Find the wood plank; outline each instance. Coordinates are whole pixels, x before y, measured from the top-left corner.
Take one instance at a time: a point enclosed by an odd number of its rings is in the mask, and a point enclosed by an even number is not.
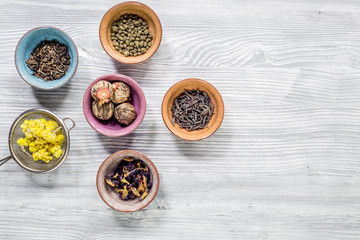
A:
[[[1,0],[0,23],[0,158],[8,155],[8,132],[13,120],[23,111],[36,107],[49,108],[61,116],[74,118],[77,126],[71,133],[71,152],[61,168],[52,173],[37,175],[24,171],[13,160],[0,167],[0,239],[195,239],[360,239],[360,208],[360,143],[360,43],[360,4],[353,0],[336,1],[234,0],[164,1],[143,0],[159,15],[163,28],[163,40],[157,53],[147,62],[132,66],[115,63],[102,49],[98,36],[98,27],[104,13],[119,1],[77,0],[49,1]],[[80,60],[77,72],[69,84],[59,90],[45,91],[33,89],[20,78],[14,64],[14,51],[21,36],[30,29],[42,25],[59,27],[71,36],[78,48]],[[146,94],[147,110],[143,123],[132,133],[122,138],[112,139],[96,133],[87,123],[82,113],[82,98],[87,86],[99,76],[116,72],[128,75],[138,81]],[[208,139],[198,142],[186,142],[173,136],[163,124],[161,113],[162,98],[169,87],[178,81],[190,77],[197,77],[209,81],[220,91],[225,103],[225,118],[219,130]],[[139,150],[155,162],[160,174],[160,190],[154,201],[143,210],[133,213],[116,212],[105,205],[97,193],[95,179],[100,164],[108,155],[123,149]]]

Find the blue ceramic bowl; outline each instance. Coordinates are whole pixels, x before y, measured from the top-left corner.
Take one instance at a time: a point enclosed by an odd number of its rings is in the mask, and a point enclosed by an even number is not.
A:
[[[47,90],[52,89],[58,88],[64,85],[72,78],[76,71],[78,63],[78,54],[77,49],[74,43],[71,39],[66,33],[59,29],[52,27],[37,27],[25,33],[23,37],[19,41],[15,51],[15,63],[17,70],[22,78],[29,84],[34,87]],[[66,45],[68,48],[69,53],[71,62],[67,72],[62,78],[56,80],[48,81],[36,77],[32,75],[33,71],[27,66],[26,62],[30,57],[31,53],[35,47],[45,40],[51,41],[56,39],[60,43]]]

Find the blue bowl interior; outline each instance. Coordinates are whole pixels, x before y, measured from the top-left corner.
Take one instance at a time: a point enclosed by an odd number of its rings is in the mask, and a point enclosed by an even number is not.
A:
[[[46,89],[52,89],[60,87],[66,83],[74,74],[77,68],[78,56],[77,52],[76,47],[72,41],[65,33],[58,29],[54,28],[40,27],[32,30],[25,34],[19,42],[16,50],[15,57],[15,63],[19,73],[25,81],[34,86],[39,88]],[[69,54],[71,58],[71,62],[68,70],[66,74],[61,78],[56,80],[48,81],[36,77],[32,75],[33,71],[27,66],[26,62],[30,57],[31,53],[35,47],[39,45],[42,41],[47,40],[51,41],[56,39],[60,43],[66,45],[68,48]]]

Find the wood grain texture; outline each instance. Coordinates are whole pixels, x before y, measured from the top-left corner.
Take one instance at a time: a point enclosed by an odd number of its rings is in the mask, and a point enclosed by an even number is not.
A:
[[[27,172],[11,161],[0,167],[0,239],[230,239],[360,239],[360,3],[355,0],[316,0],[312,1],[276,0],[271,1],[255,0],[143,1],[157,13],[163,26],[163,40],[157,53],[147,62],[132,66],[115,63],[103,50],[98,39],[98,27],[103,14],[119,1],[71,0],[54,1],[34,0],[2,0],[0,19],[0,158],[8,155],[8,131],[13,121],[21,112],[34,107],[47,107],[61,116],[75,119],[77,126],[71,133],[71,152],[63,165],[53,173],[38,175]],[[20,78],[14,66],[14,50],[19,39],[29,29],[44,25],[59,27],[71,36],[78,48],[80,58],[77,73],[68,85],[58,90],[44,91],[33,89]],[[147,113],[140,127],[128,136],[113,139],[97,134],[87,123],[82,112],[82,98],[86,88],[95,78],[110,73],[122,73],[134,78],[142,87],[147,99]],[[225,118],[219,130],[208,139],[198,142],[186,142],[175,137],[166,128],[161,117],[161,101],[167,89],[177,81],[193,77],[206,79],[220,91],[225,103]],[[155,163],[160,174],[160,190],[154,201],[144,210],[134,213],[118,213],[106,206],[99,197],[95,187],[96,174],[101,162],[110,154],[123,149],[132,149],[144,153]]]

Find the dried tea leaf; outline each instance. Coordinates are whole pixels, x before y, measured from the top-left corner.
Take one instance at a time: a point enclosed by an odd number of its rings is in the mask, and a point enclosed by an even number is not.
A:
[[[44,41],[34,48],[29,59],[26,61],[27,65],[30,69],[34,71],[32,74],[36,77],[41,78],[46,81],[56,80],[62,78],[66,73],[69,67],[71,62],[69,52],[67,46],[60,44],[56,39],[51,41]]]
[[[186,90],[181,94],[175,98],[173,105],[171,109],[172,113],[172,123],[174,126],[176,122],[180,126],[178,127],[184,128],[189,131],[202,129],[207,127],[208,124],[214,111],[214,105],[211,100],[211,99],[205,91],[195,90]]]

